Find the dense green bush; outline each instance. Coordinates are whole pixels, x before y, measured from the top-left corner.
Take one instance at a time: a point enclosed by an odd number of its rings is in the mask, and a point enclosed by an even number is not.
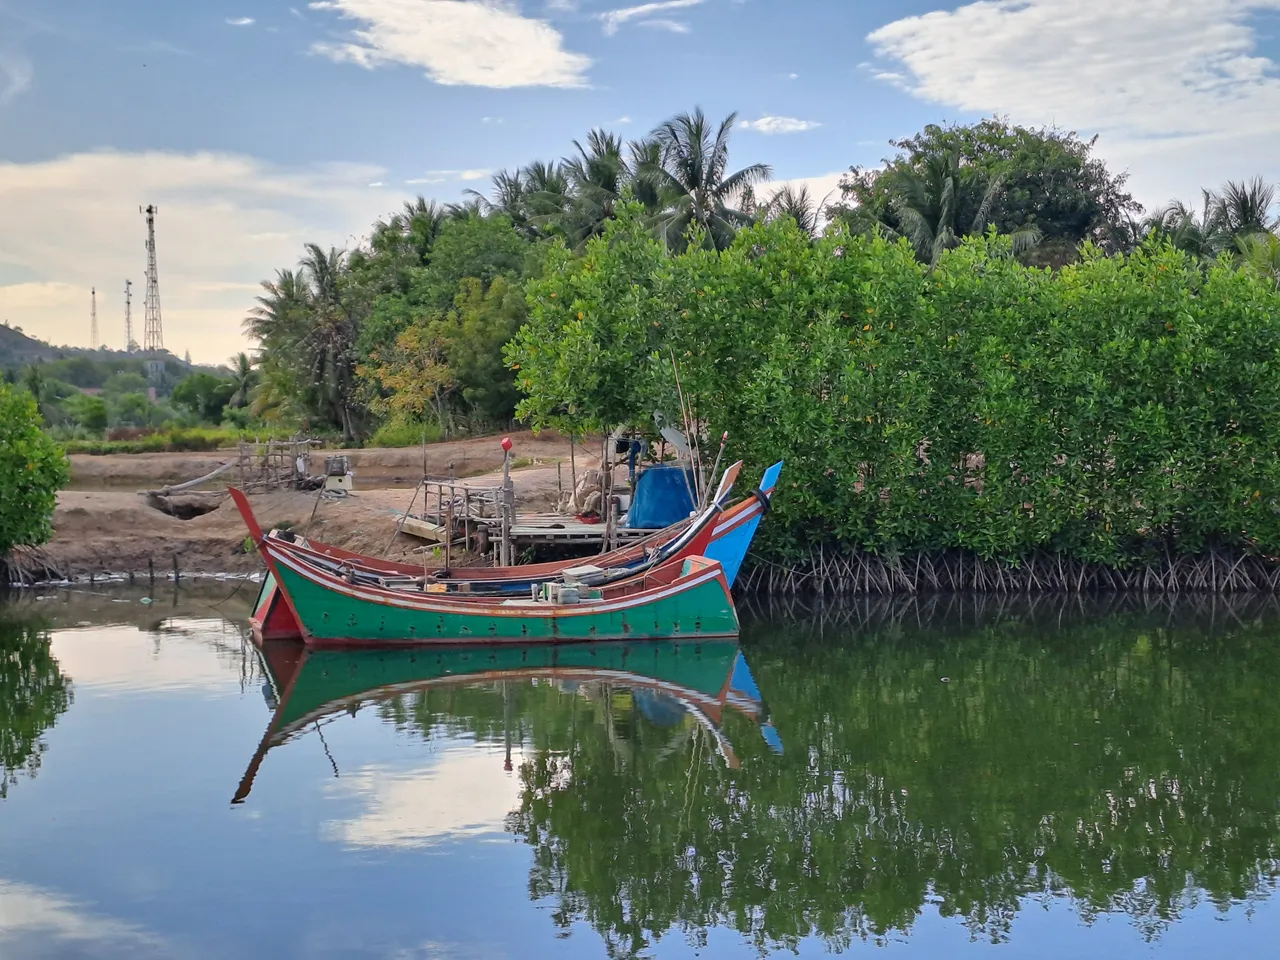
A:
[[[110,441],[106,440],[69,440],[65,442],[66,453],[101,455],[122,453],[127,454],[165,452],[192,452],[209,451],[236,446],[241,439],[288,439],[291,435],[286,432],[266,433],[261,431],[241,432],[226,428],[175,428],[157,431],[135,439]]]
[[[1150,245],[1127,257],[1107,257],[1086,247],[1079,263],[1056,272],[1023,267],[1000,238],[975,238],[945,255],[934,271],[919,264],[907,244],[837,233],[814,243],[787,221],[745,230],[730,249],[666,256],[632,207],[580,258],[552,257],[545,279],[530,286],[531,318],[507,352],[526,397],[520,412],[539,426],[566,422],[607,427],[659,410],[678,411],[670,356],[674,352],[687,398],[710,435],[729,429],[732,454],[759,466],[785,458],[784,489],[765,535],[781,555],[830,542],[883,554],[954,548],[1011,560],[1037,549],[1119,566],[1164,551],[1193,553],[1214,546],[1280,551],[1280,380],[1280,293],[1225,262],[1206,267],[1172,248]]]
[[[64,452],[42,428],[42,419],[32,395],[0,382],[0,558],[16,546],[38,545],[47,541],[52,533],[51,520],[56,501],[56,493],[70,477]]]
[[[396,419],[383,424],[369,441],[369,447],[404,447],[419,446],[424,442],[433,443],[441,441],[444,437],[444,430],[437,424],[426,424],[400,419]]]

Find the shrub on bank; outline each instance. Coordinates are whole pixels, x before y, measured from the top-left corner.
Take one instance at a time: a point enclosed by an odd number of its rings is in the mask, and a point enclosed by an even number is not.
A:
[[[158,430],[128,439],[111,440],[75,439],[65,441],[66,452],[70,454],[88,454],[93,455],[174,452],[200,452],[235,447],[242,440],[290,439],[292,434],[280,433],[240,431],[224,428],[209,428],[193,427]]]
[[[62,450],[43,429],[43,420],[33,398],[27,393],[0,381],[0,559],[14,547],[39,545],[47,541],[52,533],[51,520],[56,501],[56,493],[69,479],[67,461]]]
[[[420,446],[424,441],[424,435],[427,443],[436,443],[444,439],[444,430],[437,424],[427,424],[399,419],[393,419],[382,425],[368,442],[368,446],[394,448]]]
[[[729,456],[748,459],[751,472],[779,458],[787,461],[775,512],[761,532],[775,557],[797,557],[818,543],[890,556],[958,549],[983,557],[1016,560],[1036,550],[1116,566],[1219,547],[1274,554],[1280,550],[1280,301],[1275,285],[1222,261],[1206,267],[1170,247],[1152,245],[1124,258],[1087,250],[1079,263],[1055,272],[1022,266],[1004,238],[976,238],[945,254],[934,270],[919,264],[907,244],[839,234],[814,242],[787,221],[744,230],[730,249],[667,256],[630,209],[577,261],[564,254],[530,290],[531,318],[507,352],[527,397],[520,411],[540,426],[576,418],[583,426],[612,425],[661,409],[679,423],[672,356],[677,360],[684,397],[710,436],[730,431]]]

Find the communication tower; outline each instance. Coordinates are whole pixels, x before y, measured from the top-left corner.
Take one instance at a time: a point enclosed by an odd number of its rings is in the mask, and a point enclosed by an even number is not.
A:
[[[145,306],[145,323],[143,349],[148,352],[158,351],[164,348],[161,320],[161,311],[158,286],[155,233],[155,218],[158,211],[154,205],[149,205],[144,209],[139,211],[145,213],[148,233],[146,242],[147,260]]]
[[[124,349],[127,354],[137,349],[132,334],[131,305],[131,281],[126,278],[125,285],[125,317],[124,321],[125,337]]]
[[[96,307],[96,288],[91,288],[91,349],[96,350],[99,348],[99,337]]]

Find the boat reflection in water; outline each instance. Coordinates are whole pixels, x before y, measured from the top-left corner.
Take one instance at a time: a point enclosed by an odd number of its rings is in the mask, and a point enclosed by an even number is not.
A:
[[[585,643],[564,645],[423,647],[383,649],[312,649],[293,641],[267,641],[258,648],[270,685],[264,692],[274,714],[232,801],[244,802],[267,752],[338,714],[354,712],[357,708],[435,689],[503,684],[504,693],[511,684],[554,683],[564,692],[593,697],[604,691],[629,691],[635,712],[656,728],[677,726],[690,719],[710,735],[726,765],[736,769],[740,761],[724,729],[726,716],[733,711],[755,724],[771,750],[782,753],[781,737],[769,721],[763,699],[736,640]]]

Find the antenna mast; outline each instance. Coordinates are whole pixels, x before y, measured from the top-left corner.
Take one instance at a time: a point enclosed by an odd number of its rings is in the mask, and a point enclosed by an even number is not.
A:
[[[91,288],[91,349],[96,350],[99,348],[99,337],[96,306],[96,288]]]
[[[150,352],[163,350],[164,346],[161,322],[161,311],[158,286],[155,233],[155,218],[158,211],[154,205],[149,205],[141,212],[145,213],[148,233],[146,244],[147,256],[145,307],[145,326],[143,347],[145,351]]]
[[[124,349],[126,353],[133,352],[136,346],[132,334],[131,303],[131,281],[126,278],[125,285],[125,340]]]

